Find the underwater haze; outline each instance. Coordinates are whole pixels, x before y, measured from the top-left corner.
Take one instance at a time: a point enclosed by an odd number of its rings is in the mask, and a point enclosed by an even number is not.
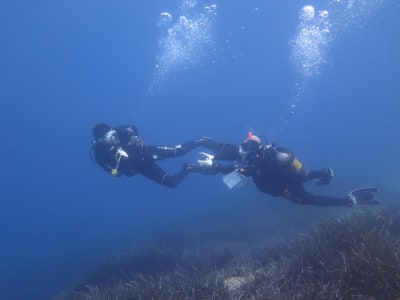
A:
[[[0,73],[1,171],[0,208],[1,260],[0,299],[51,299],[77,282],[109,257],[157,236],[201,227],[212,235],[214,223],[234,227],[242,222],[259,222],[259,230],[294,231],[331,215],[339,215],[356,208],[306,207],[260,193],[252,183],[239,190],[230,190],[222,183],[222,175],[206,176],[191,174],[175,189],[166,188],[141,176],[112,178],[90,159],[90,151],[93,125],[102,122],[113,125],[136,124],[145,143],[155,145],[176,145],[205,135],[237,145],[246,137],[249,130],[291,150],[310,168],[331,167],[336,175],[330,187],[309,187],[320,193],[344,195],[353,187],[376,186],[380,188],[381,206],[391,205],[399,194],[400,102],[400,0],[263,1],[259,0],[181,0],[115,1],[5,0],[0,10]],[[198,157],[196,149],[185,157],[159,162],[170,173],[178,172],[184,162],[195,162]],[[266,219],[271,228],[263,228]]]

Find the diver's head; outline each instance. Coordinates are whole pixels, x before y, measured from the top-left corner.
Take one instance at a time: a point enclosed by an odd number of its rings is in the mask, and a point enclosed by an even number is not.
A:
[[[93,131],[94,143],[99,143],[105,145],[110,145],[115,144],[117,140],[116,131],[106,124],[104,123],[99,123],[94,126]]]
[[[243,162],[248,162],[256,158],[261,148],[261,141],[259,137],[252,134],[252,132],[248,132],[248,138],[244,140],[241,144],[239,148],[239,153]]]

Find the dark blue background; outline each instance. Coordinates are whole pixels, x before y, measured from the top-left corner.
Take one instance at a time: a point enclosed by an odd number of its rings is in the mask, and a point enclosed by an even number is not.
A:
[[[299,8],[310,3],[302,1],[215,1],[218,8],[213,31],[216,36],[214,63],[206,55],[202,60],[203,66],[174,72],[155,93],[148,93],[160,37],[157,19],[162,10],[176,16],[182,1],[117,1],[3,0],[0,12],[0,122],[1,126],[0,253],[0,299],[47,299],[53,296],[107,256],[164,228],[190,226],[189,220],[202,219],[219,212],[228,214],[232,206],[244,209],[250,207],[276,217],[276,226],[281,226],[279,220],[311,210],[316,215],[331,208],[305,208],[260,194],[252,184],[237,193],[225,189],[219,177],[190,176],[176,190],[159,186],[142,177],[116,179],[109,176],[89,159],[92,126],[100,121],[113,125],[135,123],[146,143],[174,145],[206,134],[238,145],[251,127],[259,134],[271,133],[269,139],[290,148],[311,168],[329,166],[335,169],[335,182],[325,191],[344,195],[353,186],[379,185],[383,204],[397,200],[387,196],[399,192],[400,70],[400,5],[398,1],[385,1],[361,28],[347,28],[329,46],[329,62],[320,76],[307,88],[285,131],[276,131],[287,116],[288,106],[297,80],[290,57],[290,41],[297,32]],[[193,152],[188,157],[160,163],[173,174],[183,162],[196,159]],[[317,9],[323,9],[329,4],[323,1]],[[199,7],[214,3],[201,1]]]

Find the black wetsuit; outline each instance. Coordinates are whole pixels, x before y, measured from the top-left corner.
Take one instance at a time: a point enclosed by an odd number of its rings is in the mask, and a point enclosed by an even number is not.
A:
[[[348,197],[339,198],[335,197],[314,195],[306,191],[303,186],[304,182],[316,179],[320,180],[321,185],[329,183],[331,176],[329,169],[313,170],[307,170],[291,151],[285,148],[272,145],[263,146],[244,163],[240,163],[241,158],[239,151],[239,147],[214,141],[210,139],[205,146],[211,149],[215,152],[214,160],[231,161],[240,162],[234,165],[224,165],[214,162],[211,168],[204,168],[200,172],[208,174],[215,174],[219,172],[227,174],[234,170],[247,177],[251,177],[259,190],[276,197],[282,196],[295,203],[323,206],[346,206],[350,203]]]
[[[135,126],[127,125],[129,126],[119,126],[111,128],[116,132],[113,144],[102,143],[101,141],[94,141],[92,148],[92,152],[93,160],[103,168],[108,173],[114,176],[132,176],[140,174],[158,183],[168,187],[176,187],[186,176],[190,171],[187,165],[183,166],[180,172],[174,175],[170,175],[161,169],[156,163],[157,160],[162,159],[182,156],[196,147],[201,146],[201,140],[188,142],[182,145],[174,146],[163,146],[145,145],[142,140],[138,137],[138,132]],[[125,152],[128,157],[123,154]]]

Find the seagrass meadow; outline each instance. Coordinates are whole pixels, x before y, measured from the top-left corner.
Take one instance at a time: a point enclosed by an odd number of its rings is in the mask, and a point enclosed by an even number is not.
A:
[[[308,228],[303,233],[280,238],[234,239],[221,240],[208,237],[199,238],[182,235],[160,239],[138,249],[132,249],[110,259],[73,286],[59,294],[56,300],[88,300],[169,299],[398,299],[400,295],[400,209],[380,209],[376,210],[358,210],[339,217],[331,217]]]

